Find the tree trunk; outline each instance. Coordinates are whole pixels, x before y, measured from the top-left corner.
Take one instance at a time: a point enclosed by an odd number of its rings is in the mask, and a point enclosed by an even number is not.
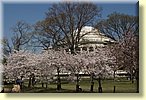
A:
[[[93,92],[94,87],[93,74],[92,72],[91,75],[91,86],[90,91]]]
[[[46,88],[48,88],[48,84],[47,75],[46,76],[46,84],[45,82]]]
[[[74,46],[71,46],[70,49],[71,54],[75,54],[75,50]]]
[[[32,78],[31,80],[31,75],[29,76],[29,80],[28,87],[30,88],[32,84],[32,80],[31,82]]]
[[[57,77],[57,90],[61,90],[61,85],[60,74],[59,75],[60,71],[58,66],[57,69],[57,74],[58,72]]]
[[[77,77],[76,84],[76,92],[79,92],[79,74],[77,74],[76,79]]]
[[[98,81],[99,85],[98,90],[99,93],[102,93],[101,80],[100,76],[99,75]]]
[[[46,81],[46,88],[48,88],[48,83]]]
[[[35,82],[35,76],[33,74],[32,79],[32,85],[34,88]]]
[[[133,74],[132,72],[131,75],[131,82],[134,83]]]
[[[44,83],[42,81],[42,88],[44,88]]]
[[[137,67],[136,72],[136,79],[137,85],[136,92],[139,93],[139,69]]]
[[[115,93],[116,86],[115,85],[115,76],[116,70],[114,70],[114,81],[113,79],[114,84],[114,88],[113,93]]]
[[[130,68],[130,79],[132,83],[134,83],[133,76],[133,68]]]
[[[114,93],[116,92],[116,86],[114,86],[113,94]]]
[[[113,74],[114,80],[115,82],[115,76],[116,70],[114,70],[114,76]]]

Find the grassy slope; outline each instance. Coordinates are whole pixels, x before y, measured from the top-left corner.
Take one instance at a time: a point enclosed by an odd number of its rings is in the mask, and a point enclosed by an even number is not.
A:
[[[102,83],[103,93],[112,93],[113,91],[114,86],[116,86],[116,92],[119,93],[132,93],[136,92],[136,83],[133,83],[132,85],[131,81],[124,80],[113,82],[113,80],[103,80]],[[56,88],[56,84],[48,84],[48,88],[46,89],[47,88],[43,88],[42,89],[41,84],[36,84],[34,88],[30,88],[24,87],[24,90],[23,88],[22,92],[27,93],[33,93],[31,92],[38,93],[42,92],[44,93],[61,92],[65,93],[64,92],[68,93],[73,92],[75,92],[75,87],[76,87],[75,85],[77,84],[73,83],[69,82],[71,83],[66,84],[62,84],[62,89],[61,91],[57,91]],[[90,92],[90,80],[88,79],[84,79],[86,80],[82,80],[80,83],[80,87],[81,87],[83,91],[81,92]],[[93,81],[95,82],[94,85],[94,92],[99,92],[97,91],[98,89],[98,82],[97,80]],[[4,86],[7,87],[13,87],[11,86]],[[25,86],[27,86],[26,83]]]

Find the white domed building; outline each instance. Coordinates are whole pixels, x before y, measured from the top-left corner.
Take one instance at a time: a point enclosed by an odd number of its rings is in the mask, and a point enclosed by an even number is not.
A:
[[[115,41],[112,39],[108,37],[104,34],[99,32],[98,29],[96,29],[90,26],[87,26],[83,27],[81,31],[80,36],[82,36],[82,39],[81,37],[80,42],[78,46],[78,48],[79,46],[78,51],[86,50],[84,51],[94,51],[96,48],[103,47],[108,44],[110,43],[114,43]]]

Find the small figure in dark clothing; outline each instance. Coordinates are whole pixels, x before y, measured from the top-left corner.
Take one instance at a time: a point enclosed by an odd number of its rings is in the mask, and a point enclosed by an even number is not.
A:
[[[17,77],[16,84],[19,85],[22,83],[22,80],[18,78]]]
[[[22,85],[23,81],[21,79],[17,78],[16,83],[16,84],[21,86],[20,87],[22,90]]]

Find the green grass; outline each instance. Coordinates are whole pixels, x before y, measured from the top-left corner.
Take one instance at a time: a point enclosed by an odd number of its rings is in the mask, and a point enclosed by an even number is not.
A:
[[[113,82],[115,81],[111,80],[103,80],[102,83],[102,87],[103,93],[113,93],[114,87],[115,85],[116,87],[116,93],[135,93],[136,91],[136,84],[135,82],[133,83],[130,81],[124,79],[122,80]],[[25,82],[25,86],[24,89],[20,92],[29,93],[72,93],[76,92],[75,89],[76,87],[76,83],[70,82],[65,84],[61,84],[62,90],[58,91],[56,89],[56,85],[55,83],[49,84],[48,83],[48,88],[43,88],[41,87],[41,83],[36,84],[35,87],[29,88],[27,88],[27,84]],[[90,81],[89,79],[85,79],[80,82],[80,87],[82,88],[82,92],[85,93],[90,93]],[[98,92],[98,82],[97,80],[93,81],[95,82],[94,85],[94,92]],[[10,86],[6,85],[8,86],[4,86],[9,88],[13,86],[8,85]]]

